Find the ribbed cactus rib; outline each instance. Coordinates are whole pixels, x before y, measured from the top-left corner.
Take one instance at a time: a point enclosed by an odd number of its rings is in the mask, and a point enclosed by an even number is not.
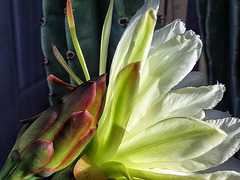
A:
[[[54,43],[58,48],[61,54],[65,55],[67,51],[67,45],[65,31],[65,18],[64,9],[66,5],[66,0],[42,0],[43,13],[43,17],[41,29],[41,38],[42,48],[43,54],[45,58],[44,63],[45,61],[45,67],[47,76],[53,74],[65,82],[70,83],[69,76],[65,70],[61,66],[54,56],[52,49],[52,43]],[[68,91],[65,87],[60,87],[50,82],[48,84],[50,89],[49,98],[50,104],[56,103],[61,97],[65,95]]]

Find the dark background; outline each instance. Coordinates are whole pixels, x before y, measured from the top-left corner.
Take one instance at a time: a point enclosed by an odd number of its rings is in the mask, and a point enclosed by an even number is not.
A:
[[[41,49],[40,32],[40,20],[42,17],[41,0],[1,0],[0,3],[0,80],[0,147],[1,154],[0,155],[0,168],[2,167],[7,157],[7,156],[15,142],[16,137],[22,125],[19,120],[33,116],[41,112],[49,106],[48,99],[48,89],[46,81],[45,71],[43,61],[43,57]]]

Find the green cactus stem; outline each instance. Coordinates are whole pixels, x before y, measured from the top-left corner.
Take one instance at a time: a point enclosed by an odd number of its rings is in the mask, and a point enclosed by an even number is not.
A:
[[[52,43],[55,43],[61,53],[62,54],[66,54],[67,50],[67,45],[65,33],[65,18],[64,9],[66,5],[66,0],[57,0],[59,1],[51,0],[43,0],[42,3],[43,10],[43,14],[44,18],[42,19],[41,34],[42,51],[45,58],[44,63],[45,61],[45,67],[47,76],[53,74],[59,78],[66,82],[70,82],[69,77],[67,73],[56,60],[53,53],[52,48]],[[66,88],[58,86],[50,82],[49,83],[50,95],[49,97],[50,105],[55,103],[69,91]]]

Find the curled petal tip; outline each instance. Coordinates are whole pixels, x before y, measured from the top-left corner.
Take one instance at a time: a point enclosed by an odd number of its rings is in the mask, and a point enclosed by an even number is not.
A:
[[[61,86],[62,86],[69,89],[69,90],[73,90],[76,86],[71,85],[63,81],[55,76],[51,74],[52,75],[49,75],[47,79],[48,81],[58,85]]]

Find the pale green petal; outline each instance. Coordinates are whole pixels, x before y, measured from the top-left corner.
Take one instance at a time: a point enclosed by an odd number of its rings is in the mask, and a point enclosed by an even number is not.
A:
[[[198,36],[191,34],[190,38],[188,31],[183,35],[178,35],[173,38],[160,46],[159,45],[158,51],[151,55],[147,60],[141,72],[141,76],[140,83],[139,92],[132,116],[128,128],[128,132],[146,112],[149,108],[159,101],[169,91],[183,79],[192,69],[199,57],[201,50],[202,45],[201,41]]]
[[[102,122],[100,119],[98,133],[97,135],[100,143],[99,142],[98,150],[96,156],[98,166],[101,162],[105,162],[113,156],[117,150],[122,140],[129,119],[131,114],[132,109],[134,105],[138,89],[139,84],[140,72],[139,74],[141,62],[137,62],[129,65],[120,71],[116,79],[115,86],[115,91],[112,98],[111,108],[109,109],[109,113],[108,118],[109,116],[108,124],[106,120]]]
[[[212,120],[208,120],[207,122],[221,129],[226,132],[228,136],[224,139],[222,143],[196,158],[189,159],[182,161],[164,162],[160,164],[154,163],[156,164],[152,164],[152,167],[158,167],[167,169],[171,168],[170,169],[183,172],[194,172],[208,169],[214,167],[215,167],[221,164],[227,160],[239,149],[240,145],[240,120],[236,118],[224,118],[226,119]]]
[[[193,159],[193,161],[204,164],[205,168],[203,169],[205,169],[219,165],[226,161],[231,157],[239,150],[240,146],[240,119],[236,118],[230,118],[232,117],[228,118],[215,120],[207,120],[206,122],[210,123],[212,125],[221,129],[225,132],[226,132],[228,136],[227,137],[220,145],[212,149],[208,152],[197,158]]]
[[[197,88],[193,87],[189,87],[169,92],[164,98],[153,106],[134,127],[131,131],[130,130],[125,138],[126,139],[133,137],[137,133],[146,128],[164,119],[174,117],[192,117],[204,119],[205,115],[203,109],[211,109],[217,105],[217,104],[222,98],[225,87],[221,84],[216,85],[199,87]]]
[[[141,170],[133,169],[128,169],[128,171],[131,175],[132,177],[140,178],[138,179],[159,180],[239,180],[240,178],[240,174],[234,171],[221,171],[213,173],[204,174],[192,175],[181,175],[180,173],[176,172],[176,174],[170,174],[153,172]],[[136,178],[132,178],[134,179]]]
[[[185,25],[180,19],[177,19],[175,20],[169,24],[160,29],[155,31],[153,37],[152,43],[151,44],[151,48],[149,53],[151,54],[162,44],[171,39],[175,36],[181,34],[183,34],[185,31],[186,30]]]
[[[148,55],[150,46],[152,39],[153,34],[155,25],[156,23],[156,11],[152,9],[151,9],[144,14],[142,16],[139,20],[138,24],[136,26],[130,41],[129,47],[124,58],[123,65],[123,67],[133,62],[140,61],[145,61]],[[117,69],[113,70],[116,71],[116,70]]]
[[[100,123],[98,131],[99,133],[100,140],[105,138],[101,138],[107,130],[110,122],[111,117],[110,113],[112,112],[112,106],[114,94],[116,93],[115,84],[116,80],[116,76],[119,75],[119,71],[126,66],[132,62],[137,61],[141,61],[147,58],[148,50],[149,50],[155,23],[156,23],[156,12],[152,8],[157,9],[158,1],[156,0],[150,0],[141,8],[133,18],[129,24],[118,45],[111,68],[112,68],[112,73],[110,76],[107,94],[106,97],[106,102],[105,106]],[[124,114],[124,112],[119,111],[118,114]],[[126,118],[125,121],[129,121]]]
[[[110,79],[114,80],[121,68],[123,68],[123,64],[127,65],[125,64],[127,63],[123,61],[129,61],[125,57],[127,53],[130,53],[129,50],[131,44],[136,43],[139,47],[141,43],[142,42],[137,42],[133,39],[132,38],[137,35],[140,36],[146,36],[144,41],[150,41],[146,43],[145,43],[146,52],[145,52],[143,57],[139,56],[135,61],[143,61],[146,57],[150,48],[150,45],[152,40],[152,36],[153,32],[152,32],[150,37],[148,33],[145,35],[141,33],[146,30],[146,29],[153,30],[151,26],[151,25],[145,23],[145,27],[143,23],[142,25],[141,23],[144,19],[144,14],[149,14],[146,12],[153,10],[155,11],[155,13],[159,10],[158,9],[159,0],[148,0],[137,12],[132,18],[129,23],[120,40],[116,49],[112,62],[110,75]],[[155,17],[151,16],[155,22],[156,20],[156,13]],[[138,30],[142,31],[142,32],[135,34]],[[140,23],[143,27],[138,27],[136,26],[140,26]],[[145,51],[145,49],[142,49],[142,51]],[[150,20],[150,18],[147,19]],[[135,39],[137,39],[136,36]],[[153,27],[155,26],[154,24]]]
[[[154,168],[158,167],[159,168],[175,170],[180,170],[184,169],[178,162],[184,161],[198,157],[210,150],[221,143],[227,135],[223,131],[219,129],[209,125],[208,123],[190,118],[172,118],[170,119],[164,120],[142,131],[131,139],[121,144],[117,153],[113,160],[122,162],[129,167],[139,168],[138,167]]]
[[[111,30],[112,21],[113,5],[114,1],[112,0],[111,0],[109,6],[105,19],[102,31],[101,41],[100,54],[99,72],[99,75],[106,73],[107,58],[108,50],[109,41]]]
[[[186,87],[198,87],[202,81],[203,79],[203,73],[199,71],[194,71],[192,72],[191,72],[180,82],[174,87],[173,88],[172,90],[175,90]]]

